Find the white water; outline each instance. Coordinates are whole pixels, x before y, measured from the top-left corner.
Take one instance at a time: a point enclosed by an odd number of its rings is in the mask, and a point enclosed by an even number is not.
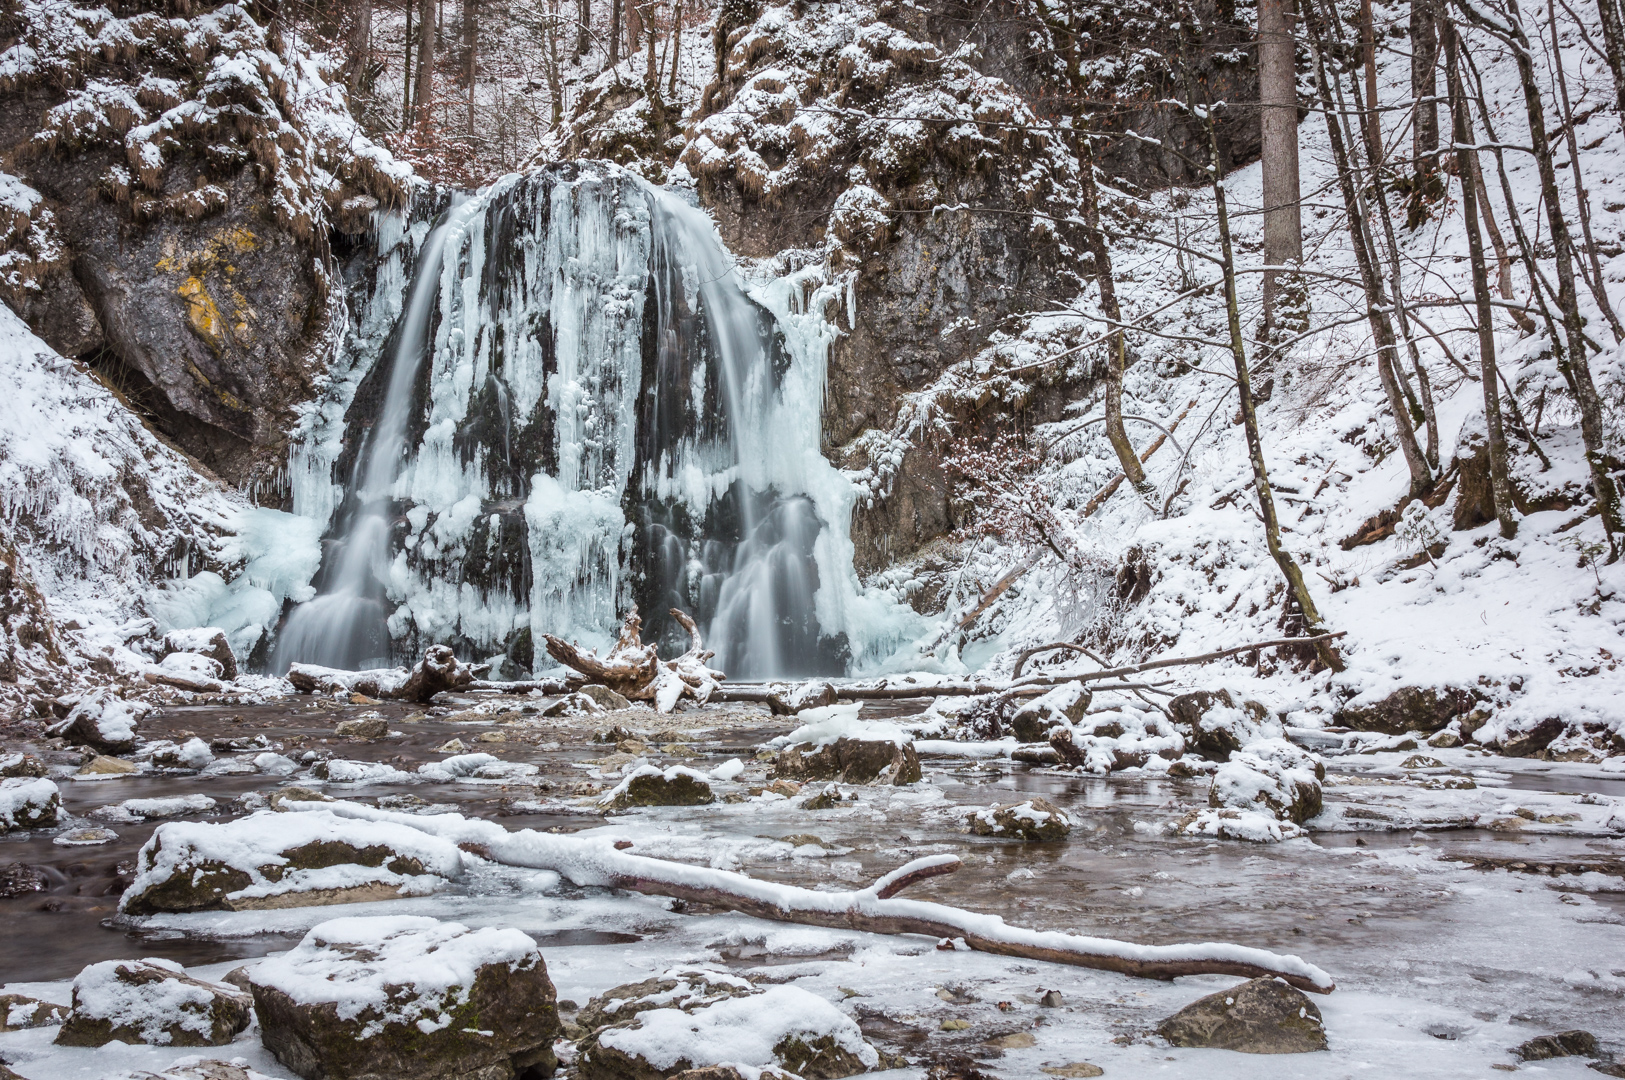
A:
[[[825,358],[835,330],[819,315],[828,286],[791,277],[752,288],[741,279],[706,214],[618,169],[587,167],[569,174],[505,178],[461,206],[426,239],[400,322],[384,405],[347,487],[348,527],[329,547],[323,594],[289,616],[276,657],[355,668],[404,659],[434,640],[451,642],[467,655],[492,656],[523,627],[601,647],[611,640],[627,607],[641,595],[649,624],[675,604],[697,614],[723,668],[736,677],[796,673],[817,668],[820,639],[845,634],[854,666],[872,666],[913,634],[915,616],[886,597],[863,594],[851,569],[852,484],[819,451]],[[330,426],[295,451],[314,476],[337,455],[341,440]],[[414,386],[427,382],[423,434],[407,447]],[[653,385],[645,388],[646,307],[655,318]],[[296,486],[296,511],[324,516],[334,500],[299,500]],[[670,579],[656,588],[629,576],[639,568]],[[667,529],[662,514],[677,514],[682,525]]]
[[[446,220],[432,229],[423,246],[390,362],[389,380],[379,416],[357,461],[353,522],[344,537],[334,542],[338,557],[326,591],[291,612],[277,640],[276,668],[283,672],[291,662],[307,662],[354,670],[388,665],[390,652],[386,623],[389,612],[382,582],[391,556],[390,543],[394,486],[404,451],[414,385],[424,356],[429,315],[437,293],[448,233],[465,226],[467,217],[455,200]]]

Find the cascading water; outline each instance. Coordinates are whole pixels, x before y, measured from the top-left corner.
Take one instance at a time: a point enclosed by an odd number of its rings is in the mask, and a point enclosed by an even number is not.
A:
[[[338,469],[342,445],[363,442],[342,497],[342,539],[330,541],[321,594],[289,615],[276,657],[352,667],[405,659],[430,642],[450,642],[466,656],[499,658],[511,674],[546,664],[534,642],[546,631],[598,648],[612,640],[626,606],[638,603],[647,635],[669,649],[686,643],[665,612],[675,606],[693,613],[734,678],[833,672],[881,657],[910,635],[913,617],[889,598],[863,593],[853,575],[847,530],[855,489],[819,452],[827,326],[811,274],[747,290],[703,212],[613,166],[567,165],[504,179],[454,210],[426,239],[386,363],[376,362],[337,428],[313,431],[301,451],[305,472]],[[318,517],[341,498],[338,490],[317,486],[296,494]]]

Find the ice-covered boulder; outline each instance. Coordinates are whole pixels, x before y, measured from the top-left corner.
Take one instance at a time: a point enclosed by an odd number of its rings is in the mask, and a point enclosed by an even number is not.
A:
[[[1031,842],[1050,842],[1063,840],[1069,835],[1072,825],[1068,816],[1052,803],[1039,796],[1017,803],[997,805],[969,814],[966,819],[972,833],[976,835]]]
[[[436,782],[448,782],[460,780],[509,781],[536,775],[540,769],[532,764],[517,762],[506,762],[488,753],[464,753],[454,755],[439,762],[426,762],[418,767],[417,776]]]
[[[142,675],[150,683],[166,685],[193,692],[204,693],[217,693],[227,689],[223,680],[224,668],[218,661],[204,654],[185,652],[174,652],[165,656],[155,665],[146,666]]]
[[[1267,709],[1257,702],[1238,702],[1227,690],[1197,691],[1177,696],[1168,703],[1169,714],[1184,733],[1190,749],[1208,759],[1222,762],[1228,760],[1232,753],[1261,738],[1273,737],[1281,735],[1280,726],[1268,720]]]
[[[1328,1049],[1320,1010],[1305,994],[1278,978],[1262,977],[1204,997],[1161,1022],[1156,1031],[1175,1046],[1215,1048],[1255,1054],[1303,1053]]]
[[[879,1065],[879,1054],[865,1041],[856,1023],[828,1001],[794,985],[779,985],[759,993],[727,996],[720,1001],[655,1008],[639,1012],[629,1024],[601,1028],[584,1041],[575,1067],[580,1080],[655,1080],[710,1066],[734,1065],[753,1071],[775,1066],[804,1077],[832,1080],[865,1072]]]
[[[205,795],[195,793],[190,795],[131,799],[115,804],[99,807],[91,811],[89,816],[111,823],[125,824],[178,816],[213,812],[217,806],[216,800]]]
[[[265,909],[380,900],[429,893],[462,873],[462,855],[453,843],[401,825],[346,818],[320,808],[294,812],[264,811],[226,823],[171,822],[160,825],[138,855],[136,876],[120,901],[120,911],[132,915],[209,910]]]
[[[463,925],[412,916],[337,919],[314,927],[293,951],[255,964],[247,975],[265,1046],[289,1069],[311,1080],[458,1080],[551,1075],[556,1063],[552,1045],[559,1031],[555,992],[536,942],[518,930],[491,928],[472,930]]]
[[[60,793],[56,784],[48,779],[20,777],[0,780],[0,832],[46,827],[56,824],[60,810]]]
[[[220,665],[221,674],[217,677],[227,680],[236,680],[238,673],[237,662],[224,630],[213,626],[187,629],[171,630],[164,636],[160,658],[176,653],[198,654],[210,658]]]
[[[55,1040],[59,1045],[97,1047],[112,1041],[169,1046],[214,1046],[227,1044],[250,1023],[250,998],[234,988],[192,978],[175,962],[155,958],[139,961],[108,961],[88,966],[74,980],[71,1011]]]
[[[1321,812],[1324,764],[1313,755],[1282,739],[1267,739],[1250,743],[1245,750],[1232,754],[1230,761],[1216,771],[1209,792],[1209,806],[1266,812],[1281,820],[1300,824]]]
[[[716,798],[705,774],[683,766],[673,766],[664,770],[650,765],[643,765],[628,773],[615,788],[604,794],[600,800],[605,806],[615,809],[627,809],[640,806],[685,806],[709,804]]]
[[[1009,722],[1010,731],[1020,742],[1033,743],[1048,741],[1050,730],[1055,726],[1075,724],[1082,720],[1092,700],[1092,694],[1085,684],[1078,682],[1060,684],[1023,705],[1014,713]]]
[[[903,785],[918,782],[922,774],[911,734],[894,724],[859,721],[860,702],[809,709],[800,715],[803,725],[766,745],[777,752],[773,777],[798,781],[831,780],[854,784],[878,784]]]
[[[48,734],[66,739],[70,743],[88,746],[104,754],[130,753],[135,748],[137,728],[141,720],[152,708],[144,702],[126,700],[107,690],[97,690],[86,694],[75,703],[65,718],[48,729]]]

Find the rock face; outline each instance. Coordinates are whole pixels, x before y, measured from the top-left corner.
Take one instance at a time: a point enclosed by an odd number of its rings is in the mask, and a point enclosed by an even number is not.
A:
[[[604,797],[604,803],[615,809],[627,809],[640,806],[685,806],[709,804],[714,801],[714,794],[705,777],[699,773],[681,766],[674,766],[663,771],[652,766],[644,766],[634,772]]]
[[[1025,842],[1052,842],[1066,839],[1072,828],[1069,816],[1045,799],[1036,797],[1023,802],[996,806],[970,814],[967,819],[971,832],[976,835],[1018,840]]]
[[[52,826],[57,823],[60,810],[60,793],[56,784],[45,778],[8,778],[0,782],[0,832]]]
[[[864,1041],[856,1023],[824,999],[794,986],[776,986],[759,993],[748,985],[719,987],[688,975],[682,982],[697,992],[685,992],[685,986],[643,995],[635,1004],[653,1006],[637,1009],[629,1021],[599,1027],[582,1040],[576,1067],[580,1080],[662,1080],[695,1070],[730,1062],[759,1069],[774,1065],[810,1080],[836,1080],[877,1067],[879,1054]]]
[[[1478,704],[1478,697],[1469,690],[1451,687],[1435,688],[1402,687],[1377,703],[1341,708],[1333,714],[1336,724],[1358,730],[1397,735],[1412,731],[1433,732],[1442,729],[1452,721],[1469,715]]]
[[[1527,1061],[1545,1060],[1569,1056],[1595,1057],[1598,1053],[1598,1043],[1595,1036],[1583,1030],[1575,1029],[1534,1038],[1520,1045],[1515,1051],[1520,1059]]]
[[[1160,1023],[1156,1030],[1174,1046],[1216,1048],[1256,1054],[1302,1053],[1328,1049],[1320,1011],[1304,993],[1275,978],[1265,977],[1201,998]]]
[[[536,942],[515,929],[475,929],[422,917],[342,918],[318,925],[288,954],[255,964],[248,977],[264,1043],[284,1065],[308,1080],[504,1080],[552,1075],[556,1062],[552,1045],[560,1030],[555,992]]]
[[[136,876],[120,901],[120,911],[132,915],[195,911],[266,909],[389,899],[428,892],[461,873],[461,854],[453,844],[403,826],[343,818],[323,809],[283,812],[265,811],[227,823],[170,822],[160,826],[138,855]]]
[[[63,720],[48,729],[51,735],[64,738],[72,743],[88,746],[104,754],[130,753],[135,747],[138,723],[151,709],[146,703],[127,701],[106,690],[96,690],[87,694],[78,701]]]
[[[55,1040],[58,1045],[96,1047],[112,1041],[170,1046],[215,1046],[228,1044],[250,1021],[250,998],[233,988],[192,978],[178,964],[157,958],[142,961],[108,961],[86,967],[74,981],[71,1011]]]
[[[911,742],[900,743],[887,740],[866,740],[848,737],[842,737],[821,746],[806,743],[790,746],[780,751],[774,764],[774,776],[798,781],[833,780],[850,784],[904,785],[918,782],[922,776],[917,755]]]

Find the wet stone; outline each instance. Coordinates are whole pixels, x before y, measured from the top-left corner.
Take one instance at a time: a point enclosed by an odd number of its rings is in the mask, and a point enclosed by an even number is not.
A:
[[[798,744],[779,751],[774,766],[774,777],[800,781],[833,780],[850,784],[868,784],[901,786],[918,782],[923,774],[912,742],[900,744],[885,740],[864,740],[842,737],[827,745]]]
[[[1525,1061],[1537,1061],[1570,1056],[1593,1057],[1598,1055],[1598,1045],[1596,1037],[1587,1031],[1576,1029],[1533,1038],[1518,1046],[1515,1052],[1519,1058]]]
[[[1305,994],[1276,978],[1262,977],[1199,999],[1165,1020],[1155,1029],[1174,1046],[1215,1048],[1255,1054],[1303,1053],[1328,1049],[1320,1011]]]
[[[1053,842],[1066,839],[1072,828],[1070,818],[1055,805],[1039,796],[1022,802],[995,806],[971,813],[966,820],[973,835],[1032,842]]]
[[[334,734],[340,737],[363,739],[379,739],[388,735],[388,723],[382,716],[370,716],[343,721],[336,725]]]

